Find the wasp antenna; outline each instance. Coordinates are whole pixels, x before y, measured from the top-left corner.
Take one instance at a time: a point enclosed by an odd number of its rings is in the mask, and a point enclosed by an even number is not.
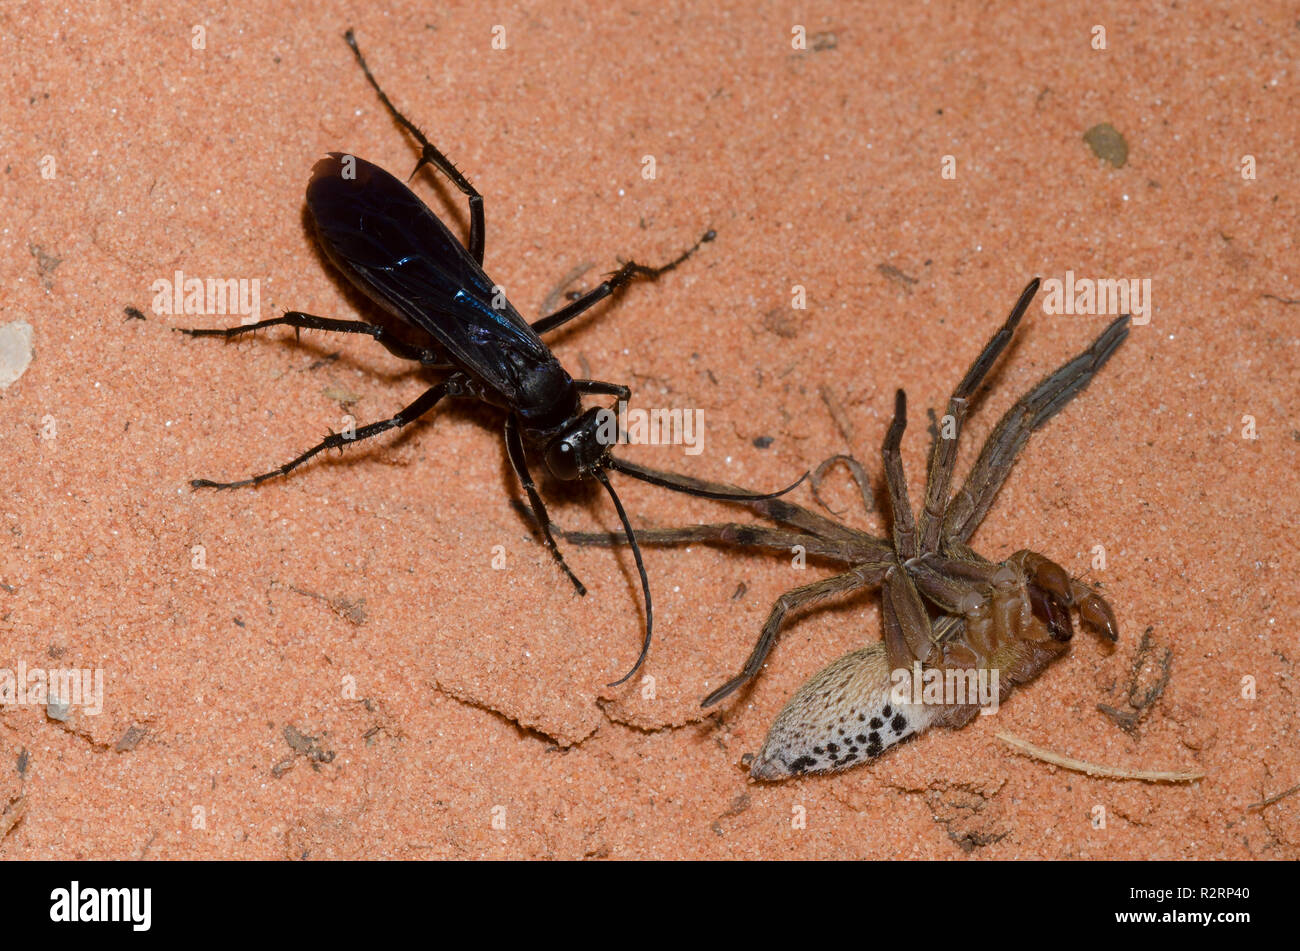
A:
[[[619,679],[605,686],[610,687],[620,686],[632,677],[642,665],[648,653],[652,638],[653,622],[652,600],[648,579],[641,552],[631,525],[623,506],[612,485],[603,471],[595,468],[593,475],[602,484],[612,500],[632,549],[643,590],[645,609],[645,633],[640,653],[631,669]]]
[[[769,493],[758,493],[740,489],[710,488],[708,484],[691,477],[650,469],[610,455],[607,463],[610,468],[647,483],[697,497],[726,501],[758,501],[778,498],[790,492],[808,478],[809,472],[805,471],[794,483],[780,490]]]

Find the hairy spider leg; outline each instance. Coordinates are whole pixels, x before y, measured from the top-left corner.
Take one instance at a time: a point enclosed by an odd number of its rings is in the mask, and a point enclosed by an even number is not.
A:
[[[973,397],[985,377],[1012,338],[1013,334],[1039,287],[1040,279],[1034,278],[1025,288],[1004,324],[990,339],[953,392],[948,402],[947,417],[951,419],[951,433],[945,433],[942,427],[932,446],[927,475],[925,500],[919,517],[920,547],[922,552],[936,552],[944,513],[948,500],[952,473],[957,455],[961,430]]]
[[[1087,349],[1045,378],[1007,411],[989,436],[962,487],[948,504],[943,517],[941,545],[946,552],[953,541],[964,545],[982,521],[1014,464],[1015,459],[1033,432],[1041,427],[1088,384],[1128,335],[1129,315],[1123,315],[1111,323]]]

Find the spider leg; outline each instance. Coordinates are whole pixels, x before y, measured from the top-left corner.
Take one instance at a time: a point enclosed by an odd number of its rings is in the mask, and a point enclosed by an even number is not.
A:
[[[871,556],[875,561],[893,556],[888,541],[834,521],[795,503],[780,498],[746,503],[751,510],[775,521],[796,527],[805,532],[825,538],[837,538],[853,542],[871,549],[875,553]]]
[[[920,594],[907,571],[898,564],[890,565],[885,576],[882,594],[884,641],[892,669],[908,668],[913,660],[927,663],[935,644],[930,618]]]
[[[894,415],[882,447],[882,457],[892,512],[892,527],[894,550],[899,560],[903,562],[917,555],[917,533],[902,465],[900,447],[902,435],[906,426],[906,394],[901,388],[896,391]]]
[[[1086,350],[1049,375],[1006,412],[986,441],[976,462],[962,487],[949,503],[942,522],[943,545],[967,541],[983,519],[1010,471],[1016,457],[1034,431],[1041,427],[1087,385],[1127,336],[1129,316],[1123,315],[1111,323]]]
[[[881,558],[889,557],[891,553],[888,542],[842,524],[782,498],[737,500],[758,514],[799,529],[803,532],[825,538],[837,538],[875,545],[879,549]],[[716,495],[733,495],[737,493],[757,494],[730,484],[715,482],[656,469],[638,464],[636,468],[642,473],[651,475],[663,480],[701,489]]]
[[[701,703],[701,707],[709,707],[724,699],[751,679],[758,673],[775,643],[780,628],[788,612],[799,607],[811,604],[832,596],[878,585],[895,564],[892,560],[886,563],[870,563],[858,565],[848,572],[805,585],[787,592],[777,599],[750,655],[739,674],[708,695]]]
[[[908,564],[907,573],[924,599],[949,615],[965,617],[979,610],[985,601],[989,585],[950,570],[948,561],[934,556],[924,555]]]
[[[762,526],[737,523],[715,523],[668,529],[636,529],[637,540],[644,545],[679,545],[701,542],[743,547],[755,547],[778,551],[786,551],[800,545],[808,554],[840,561],[848,565],[862,560],[864,553],[861,546],[848,542]],[[629,543],[624,533],[608,532],[572,532],[560,530],[560,534],[569,543],[581,546],[615,547]]]
[[[920,547],[922,552],[936,552],[945,507],[947,503],[953,469],[956,460],[961,430],[973,397],[983,380],[1011,339],[1017,326],[1038,289],[1040,280],[1035,278],[1025,288],[1004,324],[986,344],[952,394],[948,403],[947,415],[952,421],[951,434],[944,434],[942,427],[932,446],[928,469],[925,500],[919,516]]]
[[[942,547],[945,554],[951,559],[962,562],[968,562],[983,565],[991,565],[995,564],[965,544],[954,539],[944,539]]]

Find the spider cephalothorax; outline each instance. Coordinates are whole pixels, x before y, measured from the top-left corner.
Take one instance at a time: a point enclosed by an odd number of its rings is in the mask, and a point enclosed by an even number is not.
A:
[[[745,503],[785,528],[729,523],[637,533],[643,543],[673,544],[704,541],[788,551],[798,545],[810,555],[845,566],[845,572],[792,590],[779,597],[742,672],[705,698],[705,707],[720,701],[758,674],[789,611],[829,597],[871,587],[881,587],[884,641],[842,656],[807,681],[778,715],[750,769],[757,779],[778,779],[802,773],[842,769],[875,756],[897,743],[933,725],[962,726],[988,701],[999,702],[1015,686],[1033,678],[1066,649],[1073,634],[1072,609],[1086,625],[1114,641],[1118,636],[1114,613],[1102,597],[1044,556],[1024,549],[1000,564],[986,560],[966,544],[984,517],[1030,435],[1082,390],[1128,335],[1128,316],[1114,320],[1090,347],[1043,380],[1007,411],[989,436],[961,489],[949,496],[961,427],[977,388],[1011,338],[1039,285],[1035,279],[1025,290],[1003,326],[984,348],[950,397],[943,431],[931,449],[924,503],[915,518],[903,476],[900,447],[906,423],[906,396],[897,390],[894,416],[883,443],[882,458],[892,517],[891,539],[879,538],[782,499],[770,499]],[[907,691],[908,671],[947,674],[947,686],[992,682],[992,694],[939,693],[939,700]],[[616,543],[616,536],[571,533],[570,540],[591,544]],[[869,507],[865,475],[854,461],[848,460]]]

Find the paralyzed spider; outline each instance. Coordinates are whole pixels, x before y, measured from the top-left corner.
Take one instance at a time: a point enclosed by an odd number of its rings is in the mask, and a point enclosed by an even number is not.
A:
[[[887,748],[934,725],[960,727],[980,709],[975,697],[924,699],[898,690],[916,663],[927,671],[960,672],[956,680],[982,674],[994,682],[998,702],[1016,685],[1030,680],[1065,651],[1074,631],[1069,609],[1076,608],[1085,624],[1114,641],[1119,637],[1114,613],[1102,597],[1044,556],[1024,549],[998,565],[970,550],[966,543],[985,516],[1029,436],[1081,391],[1128,335],[1128,315],[1115,319],[1087,349],[1048,376],[1006,412],[986,441],[961,490],[948,497],[960,430],[976,390],[1010,339],[1040,284],[1036,278],[1025,289],[1004,325],[985,346],[951,396],[942,434],[932,445],[924,504],[915,520],[903,474],[899,444],[906,425],[906,395],[898,389],[893,417],[882,446],[885,481],[892,511],[892,540],[878,538],[781,499],[756,500],[744,504],[788,528],[730,523],[653,531],[637,529],[638,538],[649,545],[709,542],[787,551],[799,545],[809,554],[849,567],[845,572],[789,591],[778,599],[741,673],[704,698],[703,707],[719,702],[756,675],[771,650],[787,612],[831,596],[877,586],[882,587],[884,641],[844,655],[809,679],[780,712],[750,770],[755,778],[773,780],[804,773],[838,770],[878,755]],[[599,533],[564,533],[578,544],[616,545],[622,536]],[[865,476],[854,462],[852,468],[869,508]],[[701,487],[728,488],[701,481]]]

